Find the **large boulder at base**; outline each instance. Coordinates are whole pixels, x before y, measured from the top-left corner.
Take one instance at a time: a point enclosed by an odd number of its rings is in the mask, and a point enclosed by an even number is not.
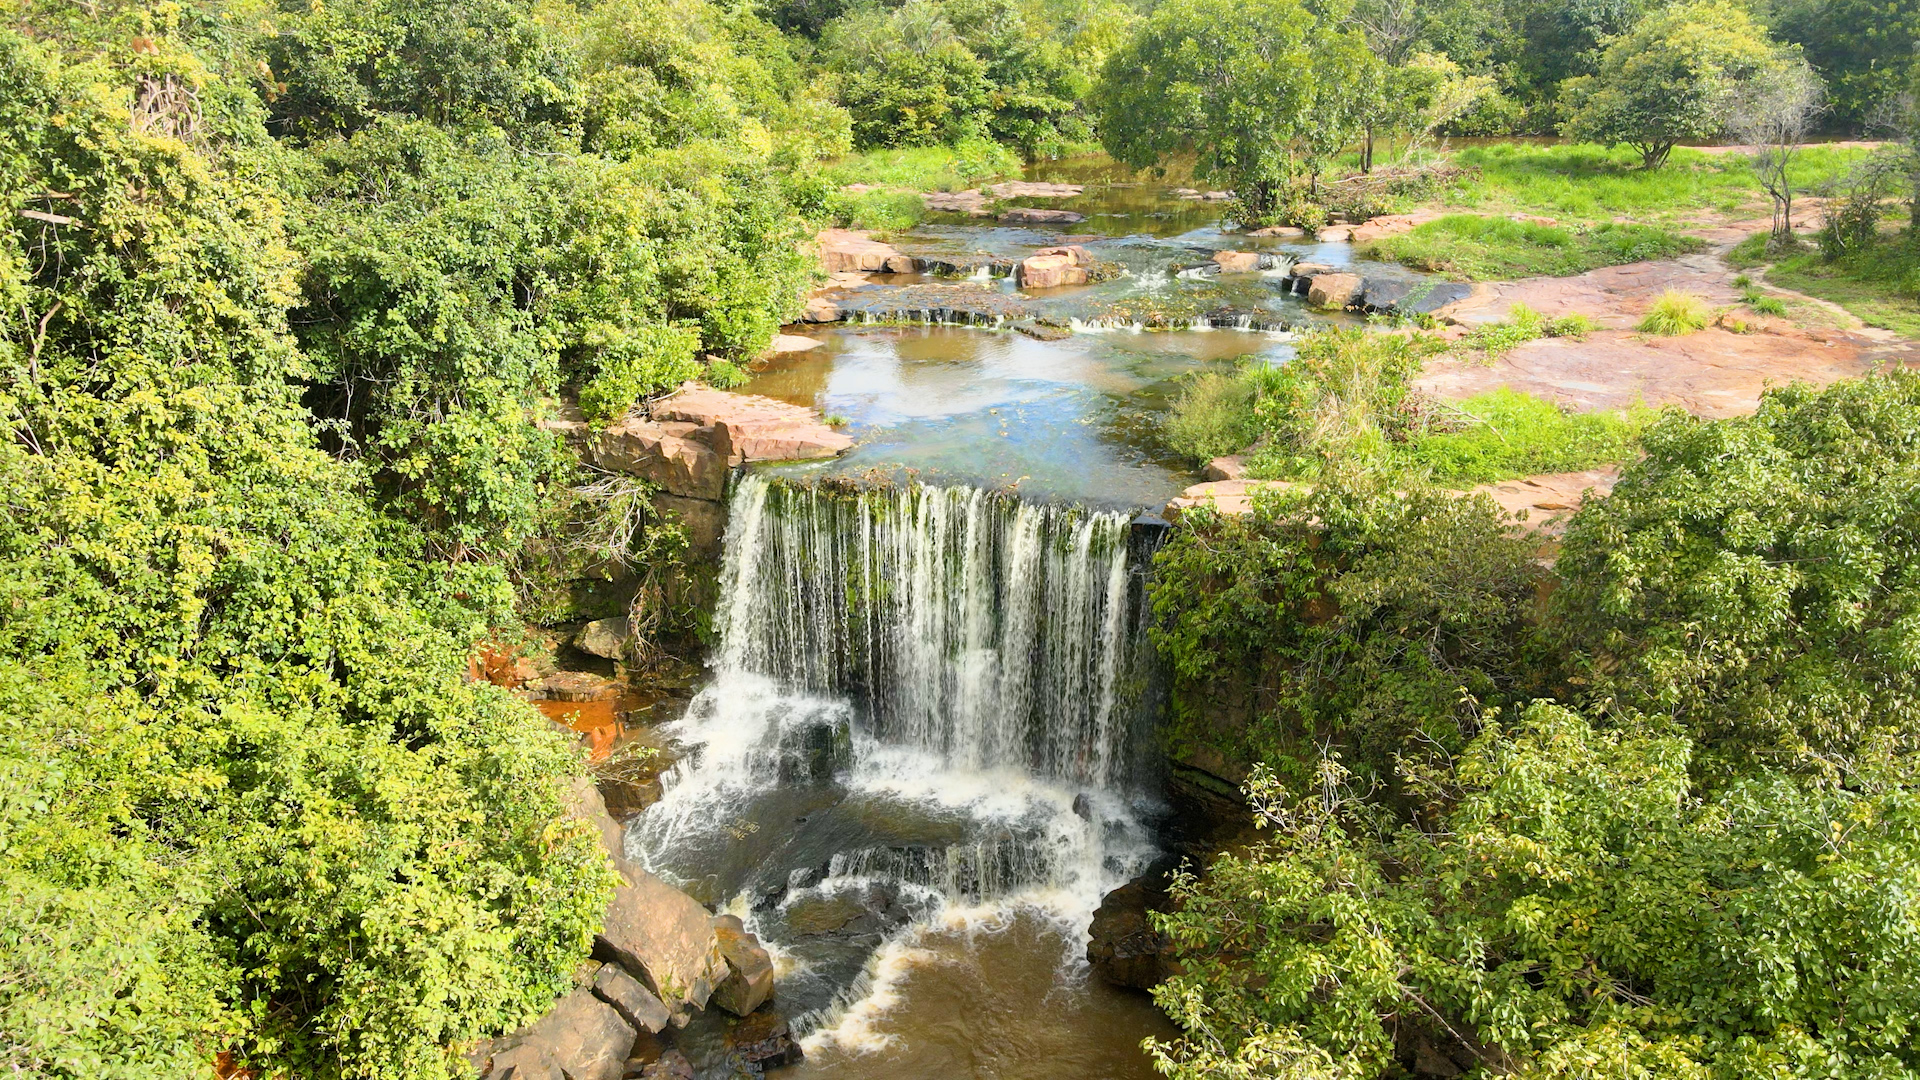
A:
[[[482,1075],[489,1080],[565,1080],[561,1067],[543,1045],[522,1043],[492,1054],[486,1070]]]
[[[1222,272],[1231,273],[1253,272],[1260,270],[1261,258],[1257,252],[1221,251],[1213,255],[1212,260]]]
[[[626,1060],[636,1038],[635,1031],[616,1010],[582,986],[559,1000],[544,1016],[508,1040],[515,1047],[539,1047],[558,1065],[566,1080],[623,1080]]]
[[[713,1003],[737,1016],[747,1016],[771,997],[774,987],[774,973],[771,958],[754,935],[746,931],[741,920],[732,914],[713,918],[713,925],[720,952],[728,969],[723,979],[715,988],[711,999]]]
[[[711,915],[698,901],[639,867],[628,864],[620,867],[624,881],[617,886],[601,933],[595,938],[594,959],[618,964],[643,983],[671,1011],[679,1012],[684,1007],[703,1008],[729,970],[720,953]]]
[[[658,484],[669,493],[685,497],[718,500],[724,496],[727,462],[706,443],[691,437],[698,428],[674,428],[646,419],[628,416],[596,435],[591,446],[594,463],[603,469],[635,475]]]
[[[889,245],[875,240],[866,232],[828,228],[817,234],[816,245],[822,266],[828,273],[849,272],[910,273],[917,269],[916,261]]]
[[[1364,288],[1364,281],[1357,275],[1346,273],[1321,274],[1312,278],[1307,291],[1308,303],[1313,307],[1327,309],[1344,309],[1359,302]]]
[[[618,965],[609,963],[601,965],[592,984],[593,993],[615,1009],[631,1027],[651,1033],[657,1033],[666,1027],[670,1019],[669,1010],[661,1001]]]
[[[852,439],[824,424],[813,410],[763,396],[732,393],[689,382],[673,395],[652,405],[653,417],[660,421],[686,421],[713,427],[712,447],[729,466],[755,461],[795,460],[832,457],[852,447]]]
[[[1043,249],[1021,261],[1016,268],[1017,285],[1024,289],[1034,289],[1087,284],[1090,279],[1091,258],[1084,249],[1076,246]]]
[[[1167,885],[1170,866],[1157,863],[1153,869],[1105,895],[1090,924],[1087,957],[1092,967],[1108,984],[1145,990],[1157,985],[1172,974],[1171,942],[1152,925],[1149,913],[1170,911],[1170,898]]]
[[[617,660],[621,659],[631,633],[628,618],[616,617],[588,622],[575,636],[574,643],[577,648],[591,655]]]
[[[1013,208],[1002,213],[998,219],[1001,224],[1075,224],[1085,221],[1084,215],[1071,211],[1042,208]]]

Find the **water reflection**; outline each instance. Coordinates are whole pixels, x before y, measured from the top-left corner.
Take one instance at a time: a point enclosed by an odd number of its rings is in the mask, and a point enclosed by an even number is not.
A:
[[[1286,335],[1238,331],[1080,334],[1048,343],[1019,334],[946,327],[874,327],[811,331],[823,347],[776,361],[744,388],[842,417],[858,444],[846,456],[824,465],[784,466],[782,470],[848,473],[910,469],[929,482],[1014,488],[1027,497],[1115,506],[1157,506],[1197,479],[1190,463],[1171,456],[1156,439],[1157,421],[1187,372],[1229,366],[1243,356],[1278,364],[1292,354]]]

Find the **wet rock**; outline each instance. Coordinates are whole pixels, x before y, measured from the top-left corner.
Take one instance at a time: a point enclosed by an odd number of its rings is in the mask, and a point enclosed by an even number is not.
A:
[[[621,692],[620,684],[610,679],[587,672],[560,671],[526,684],[527,689],[538,697],[548,700],[577,703],[612,700],[618,698]]]
[[[1346,273],[1314,275],[1309,284],[1307,292],[1308,303],[1313,307],[1327,309],[1344,309],[1358,302],[1364,288],[1364,281],[1357,275]]]
[[[808,298],[805,308],[801,317],[803,322],[814,324],[836,323],[845,316],[838,300],[830,296],[816,295]]]
[[[652,412],[655,419],[688,421],[713,428],[712,448],[728,466],[755,461],[777,461],[833,457],[853,446],[851,438],[825,425],[814,410],[761,396],[731,393],[689,382],[670,397],[654,404]]]
[[[1471,295],[1472,284],[1409,279],[1395,280],[1378,280],[1368,279],[1365,284],[1359,305],[1372,312],[1406,315],[1428,313]]]
[[[508,1040],[514,1048],[534,1048],[532,1062],[536,1066],[541,1052],[554,1062],[568,1080],[622,1080],[626,1060],[635,1040],[635,1031],[614,1009],[585,988],[578,988],[559,1000],[548,1013]],[[496,1076],[500,1057],[496,1055]]]
[[[1085,221],[1084,215],[1071,211],[1043,208],[1014,208],[1001,214],[998,220],[1002,224],[1075,224]]]
[[[804,1057],[800,1044],[792,1037],[790,1025],[786,1017],[769,1006],[743,1018],[729,1029],[726,1036],[728,1056],[743,1066],[747,1072],[757,1075],[765,1070],[798,1064]]]
[[[631,631],[628,618],[618,617],[592,621],[583,626],[574,639],[575,646],[588,654],[616,660],[621,660]]]
[[[1315,230],[1315,239],[1321,242],[1346,242],[1350,240],[1354,226],[1348,225],[1327,225]]]
[[[816,246],[822,266],[827,272],[910,273],[917,269],[914,260],[889,245],[875,240],[866,232],[828,228],[816,235]]]
[[[1074,798],[1071,809],[1075,815],[1086,821],[1092,821],[1092,806],[1090,798],[1086,793],[1078,793]]]
[[[656,1034],[667,1026],[670,1016],[669,1010],[658,998],[616,964],[602,964],[592,984],[593,993],[615,1009],[628,1024],[637,1030]]]
[[[1328,264],[1312,262],[1301,262],[1293,265],[1292,274],[1297,278],[1310,278],[1317,275],[1337,272],[1336,268]]]
[[[1148,990],[1172,974],[1171,944],[1164,934],[1153,928],[1149,913],[1172,910],[1167,878],[1175,863],[1164,859],[1146,873],[1107,894],[1096,911],[1089,932],[1088,961],[1103,980],[1112,985]]]
[[[815,338],[798,335],[779,333],[774,336],[768,347],[768,353],[774,355],[790,354],[810,351],[822,347],[825,343]]]
[[[1239,480],[1245,478],[1246,464],[1243,455],[1231,455],[1211,459],[1204,470],[1205,479],[1210,481]]]
[[[855,898],[843,895],[825,897],[807,897],[796,900],[787,910],[786,921],[793,933],[805,936],[833,933],[842,930],[866,912],[866,908]]]
[[[663,1052],[659,1059],[645,1066],[640,1073],[641,1080],[695,1080],[695,1070],[685,1054],[677,1049],[669,1048]]]
[[[1253,272],[1260,269],[1261,257],[1256,252],[1223,251],[1215,254],[1212,259],[1222,272],[1229,273]]]
[[[616,887],[603,929],[594,942],[594,958],[618,964],[639,980],[672,1011],[705,1007],[717,982],[725,977],[728,968],[720,956],[710,914],[698,901],[639,867],[629,864],[621,867],[623,883]]]
[[[638,476],[661,486],[670,494],[691,498],[717,500],[723,497],[728,462],[707,443],[683,436],[655,421],[666,418],[656,415],[654,420],[626,417],[593,437],[590,453],[595,464],[604,469]],[[681,428],[680,432],[693,435],[693,429]]]
[[[726,914],[712,920],[719,950],[729,970],[713,991],[712,1002],[737,1016],[747,1016],[771,997],[774,987],[774,973],[771,958],[756,937],[747,931],[738,917]]]

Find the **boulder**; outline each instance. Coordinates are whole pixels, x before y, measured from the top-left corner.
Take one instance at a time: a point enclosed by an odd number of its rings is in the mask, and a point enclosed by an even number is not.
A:
[[[1348,273],[1319,274],[1312,278],[1307,291],[1308,303],[1314,307],[1328,309],[1344,309],[1355,304],[1360,300],[1364,287],[1364,281],[1357,275]]]
[[[578,775],[571,778],[563,795],[563,809],[567,814],[585,821],[594,827],[604,850],[618,867],[624,860],[624,832],[608,811],[603,798],[592,776]]]
[[[1326,225],[1315,231],[1315,239],[1321,242],[1347,242],[1351,240],[1354,227],[1349,225]]]
[[[628,1024],[637,1030],[657,1033],[666,1027],[670,1018],[669,1010],[660,1000],[620,967],[614,964],[603,964],[596,974],[592,987],[593,993],[615,1009]]]
[[[1019,287],[1025,289],[1035,289],[1087,284],[1088,278],[1086,267],[1076,265],[1072,255],[1043,253],[1038,253],[1021,261],[1016,268],[1016,280]]]
[[[1170,910],[1166,868],[1158,867],[1107,894],[1095,912],[1089,930],[1087,959],[1102,979],[1112,985],[1145,990],[1157,985],[1172,974],[1171,942],[1151,924],[1150,913]]]
[[[1251,231],[1245,235],[1256,237],[1302,238],[1306,235],[1305,230],[1291,226],[1270,226]]]
[[[592,442],[593,463],[604,469],[634,475],[655,483],[673,495],[719,501],[723,496],[728,463],[705,442],[688,437],[696,433],[698,428],[670,429],[654,420],[628,416],[596,435]]]
[[[1334,273],[1336,268],[1330,265],[1313,262],[1300,262],[1295,264],[1290,268],[1293,276],[1301,278],[1310,278],[1316,275]]]
[[[560,999],[544,1016],[509,1039],[514,1048],[531,1047],[543,1052],[559,1067],[566,1080],[623,1080],[626,1059],[635,1041],[635,1031],[616,1010],[582,986]],[[496,1070],[501,1056],[496,1054]]]
[[[1239,480],[1244,478],[1246,465],[1242,454],[1213,458],[1203,472],[1207,481]]]
[[[990,186],[985,190],[997,198],[1033,197],[1038,198],[1067,198],[1080,196],[1084,191],[1083,185],[1025,181],[1008,181]]]
[[[774,985],[774,973],[771,958],[754,935],[746,931],[740,919],[731,915],[723,915],[712,920],[720,953],[726,963],[727,973],[713,991],[712,1002],[737,1016],[747,1016],[772,996]]]
[[[751,1075],[758,1075],[766,1070],[799,1064],[803,1057],[802,1048],[792,1036],[787,1018],[774,1009],[766,1008],[740,1020],[729,1029],[726,1036],[729,1057],[740,1063]]]
[[[828,273],[851,272],[874,272],[897,273],[912,272],[916,267],[912,259],[891,246],[875,240],[866,232],[828,228],[816,235],[816,246],[822,266]]]
[[[578,703],[613,700],[620,696],[621,688],[618,682],[588,672],[560,671],[526,684],[528,690],[546,700]]]
[[[618,660],[622,659],[626,645],[631,633],[629,622],[625,616],[592,621],[583,626],[574,639],[575,646],[586,653],[604,658]]]
[[[721,391],[690,382],[670,397],[654,404],[651,411],[657,421],[682,420],[713,427],[712,448],[728,466],[754,461],[794,460],[833,457],[852,446],[852,439],[824,424],[814,410],[766,397]]]
[[[1084,215],[1071,211],[1042,208],[1013,208],[1001,214],[998,220],[1003,224],[1075,224],[1085,221]]]
[[[782,333],[777,333],[771,341],[768,350],[769,354],[780,355],[811,351],[822,346],[824,342],[812,337]]]
[[[715,985],[726,977],[728,967],[720,955],[711,915],[696,900],[641,868],[629,864],[621,867],[623,882],[615,888],[603,929],[595,939],[594,958],[618,964],[638,979],[671,1011],[705,1007]]]
[[[1223,272],[1234,273],[1258,271],[1260,267],[1260,257],[1257,252],[1223,251],[1215,254],[1211,259]]]
[[[665,1050],[659,1059],[645,1066],[640,1073],[641,1080],[695,1080],[695,1070],[686,1055],[675,1047]]]
[[[817,295],[809,297],[801,318],[803,322],[814,324],[836,323],[843,318],[843,311],[838,301],[830,297]]]
[[[543,1045],[522,1043],[493,1054],[488,1069],[482,1074],[489,1080],[565,1080],[561,1067]]]
[[[1377,281],[1369,278],[1365,284],[1359,305],[1370,311],[1407,315],[1431,312],[1470,295],[1473,290],[1471,284],[1407,279]]]

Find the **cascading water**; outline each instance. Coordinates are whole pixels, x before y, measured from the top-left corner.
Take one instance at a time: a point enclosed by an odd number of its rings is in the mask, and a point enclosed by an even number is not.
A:
[[[670,733],[688,754],[666,777],[663,799],[635,822],[629,853],[708,900],[740,911],[780,958],[780,1001],[813,1046],[880,1043],[869,1026],[922,930],[1004,924],[1014,911],[1040,915],[1058,928],[1062,978],[1073,980],[1090,915],[1104,893],[1137,873],[1154,854],[1135,783],[1147,769],[1144,553],[1126,515],[1029,504],[971,488],[910,487],[856,491],[797,486],[749,476],[732,497],[713,680]]]

